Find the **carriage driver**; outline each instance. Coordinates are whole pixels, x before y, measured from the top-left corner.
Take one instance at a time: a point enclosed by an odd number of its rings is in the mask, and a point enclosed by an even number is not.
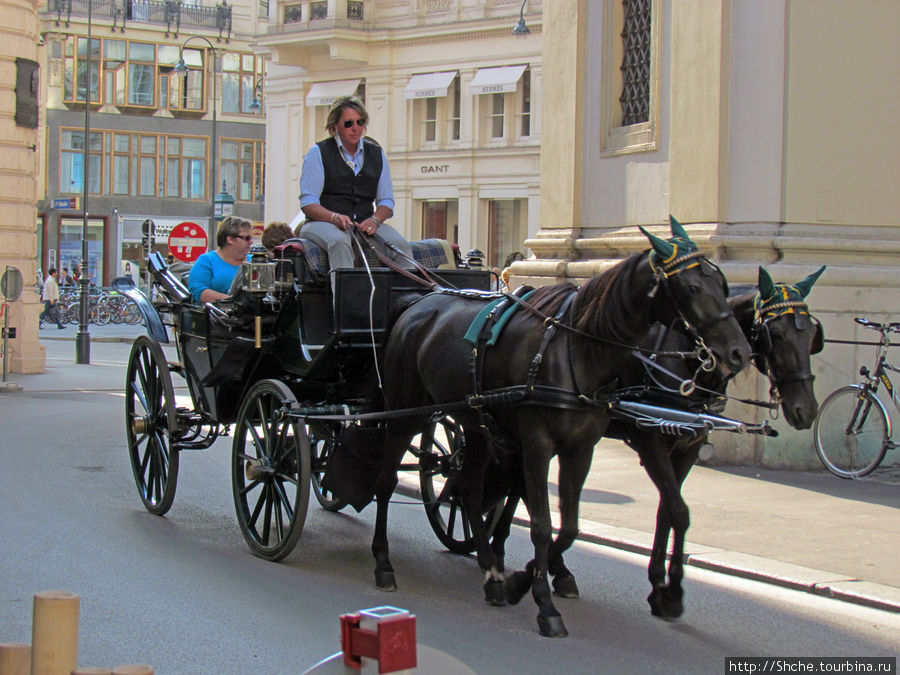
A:
[[[366,235],[377,234],[412,258],[411,245],[393,228],[384,222],[393,215],[393,189],[387,158],[381,147],[373,139],[363,136],[370,117],[361,101],[355,97],[341,97],[334,102],[327,115],[326,128],[330,137],[312,146],[305,156],[300,181],[300,206],[307,219],[298,236],[312,241],[327,251],[330,269],[354,267],[354,249],[348,230],[354,227]],[[398,263],[405,267],[413,266],[408,260],[398,259]],[[382,249],[391,259],[395,255]]]
[[[216,239],[218,249],[204,253],[198,258],[189,272],[188,285],[193,300],[198,303],[212,302],[228,298],[232,284],[242,264],[246,259],[252,244],[251,221],[235,216],[229,216],[224,219],[218,228]]]

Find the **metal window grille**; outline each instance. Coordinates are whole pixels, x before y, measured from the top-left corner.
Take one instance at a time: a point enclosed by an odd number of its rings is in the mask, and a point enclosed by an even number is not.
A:
[[[285,24],[302,22],[302,5],[298,4],[293,5],[287,5],[283,7],[284,13],[283,23]]]
[[[348,0],[347,7],[347,19],[354,20],[362,21],[364,18],[364,3],[359,0]]]
[[[310,3],[310,20],[321,20],[327,18],[328,9],[328,5],[327,1],[316,1]]]
[[[620,100],[623,126],[649,121],[651,22],[651,0],[622,0],[624,12],[624,25],[621,34],[623,42],[623,60],[620,68],[623,82]]]

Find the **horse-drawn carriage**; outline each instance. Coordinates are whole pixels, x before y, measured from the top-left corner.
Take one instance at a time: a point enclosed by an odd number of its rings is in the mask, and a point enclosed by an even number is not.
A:
[[[139,303],[149,332],[134,342],[126,379],[126,434],[135,481],[146,509],[161,516],[173,505],[180,451],[207,448],[220,436],[232,433],[231,471],[234,501],[241,531],[254,554],[276,562],[292,551],[302,531],[311,487],[319,503],[329,511],[378,501],[373,550],[378,588],[397,588],[387,552],[387,508],[399,468],[417,470],[428,521],[443,544],[456,553],[477,551],[489,603],[517,602],[530,587],[540,610],[537,621],[543,636],[567,634],[550,598],[549,576],[558,595],[577,596],[577,585],[561,559],[577,532],[577,504],[595,442],[611,431],[636,448],[662,493],[656,545],[651,564],[653,613],[673,617],[681,613],[681,550],[687,518],[679,487],[697,456],[697,447],[713,429],[773,434],[768,424],[747,424],[723,417],[716,406],[729,378],[748,363],[752,351],[765,358],[773,385],[782,388],[790,424],[805,425],[812,391],[808,367],[812,324],[800,320],[802,299],[772,304],[768,287],[763,302],[729,306],[725,280],[673,219],[670,241],[646,233],[653,249],[633,256],[578,288],[565,284],[528,294],[491,292],[491,272],[460,265],[445,244],[437,245],[437,258],[410,271],[371,265],[326,273],[321,253],[310,241],[288,241],[269,257],[261,253],[242,265],[240,290],[227,301],[199,306],[157,255],[150,262],[155,299],[151,302],[124,277],[113,284]],[[519,497],[529,504],[535,555],[524,573],[504,574],[503,547]],[[546,468],[554,454],[559,460],[561,531],[551,544]],[[171,371],[186,379],[192,407],[176,403]],[[666,582],[665,556],[670,527],[675,529],[675,552]],[[179,360],[170,363],[162,348],[173,335]],[[777,352],[794,342],[800,346],[785,360]],[[788,310],[795,314],[792,329],[782,320]],[[658,386],[660,378],[672,377],[675,387]],[[416,244],[417,259],[430,245]],[[409,452],[416,462],[401,463]]]

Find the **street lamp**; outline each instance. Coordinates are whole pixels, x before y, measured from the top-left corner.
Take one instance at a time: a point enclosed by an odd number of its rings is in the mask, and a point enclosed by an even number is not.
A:
[[[511,32],[518,37],[525,37],[530,34],[530,30],[527,26],[524,19],[524,10],[527,0],[523,0],[520,10],[520,16],[518,22]]]
[[[214,196],[214,217],[217,222],[221,222],[226,217],[233,215],[234,209],[235,198],[227,192],[225,179],[223,177],[222,182],[221,192]]]
[[[211,71],[212,89],[212,145],[210,155],[210,165],[208,175],[212,214],[211,223],[210,240],[214,242],[216,234],[216,201],[215,188],[217,173],[217,110],[216,106],[217,96],[216,63],[218,55],[216,48],[209,39],[201,35],[194,35],[189,37],[184,41],[179,50],[179,58],[173,71],[183,77],[186,85],[186,77],[190,70],[187,66],[184,59],[184,50],[191,41],[197,39],[205,41],[212,54],[212,67]]]
[[[79,326],[75,339],[75,363],[89,365],[91,341],[89,328],[90,312],[90,284],[88,250],[89,186],[90,164],[90,110],[92,99],[92,48],[93,44],[92,31],[92,0],[88,0],[87,43],[86,55],[87,59],[85,97],[84,128],[83,185],[82,257],[81,268],[79,306],[80,311]]]

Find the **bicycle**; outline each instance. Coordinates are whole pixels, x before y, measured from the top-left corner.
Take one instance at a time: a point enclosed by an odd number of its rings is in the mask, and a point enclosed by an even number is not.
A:
[[[894,448],[891,413],[878,395],[879,386],[883,384],[896,408],[900,411],[900,393],[895,389],[887,371],[900,372],[900,368],[895,367],[886,361],[887,350],[891,346],[890,333],[900,333],[900,323],[877,323],[858,316],[854,321],[863,326],[880,332],[880,339],[876,349],[875,368],[873,372],[863,365],[859,371],[864,381],[838,388],[829,395],[820,406],[813,428],[815,447],[820,460],[831,473],[842,478],[860,478],[869,474],[879,466],[888,450]]]

